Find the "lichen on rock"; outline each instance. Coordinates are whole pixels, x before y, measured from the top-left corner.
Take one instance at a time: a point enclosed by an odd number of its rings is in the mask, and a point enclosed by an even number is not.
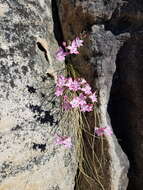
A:
[[[55,87],[56,77],[58,73],[63,72],[64,68],[64,64],[56,61],[54,54],[58,46],[53,31],[53,22],[51,6],[51,1],[43,1],[39,0],[29,1],[17,1],[0,2],[0,9],[4,9],[1,13],[0,22],[0,86],[0,150],[1,154],[0,161],[0,190],[14,190],[25,189],[36,190],[65,189],[69,190],[73,189],[76,170],[76,161],[74,149],[68,150],[54,144],[54,134],[58,132],[62,133],[61,123],[63,122],[65,127],[67,127],[72,124],[72,120],[68,121],[66,116],[66,122],[64,122],[65,115],[61,113],[59,101],[55,96]],[[71,156],[68,161],[68,166],[66,156],[69,152]],[[72,130],[67,129],[64,132],[72,134]],[[40,42],[40,47],[36,44]]]

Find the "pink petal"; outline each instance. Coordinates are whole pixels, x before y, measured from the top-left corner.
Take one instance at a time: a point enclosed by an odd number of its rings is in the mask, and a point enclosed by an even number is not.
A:
[[[72,85],[73,81],[73,80],[70,76],[67,80],[66,84],[65,85],[65,86],[70,87]]]
[[[93,105],[91,104],[85,104],[80,106],[80,110],[83,112],[87,112],[85,111],[89,112],[93,111]]]
[[[106,135],[112,135],[113,133],[113,132],[110,126],[106,126],[108,127],[105,127],[105,131]]]
[[[73,98],[73,99],[70,103],[72,107],[72,108],[76,108],[79,107],[80,103],[80,99],[77,97]]]
[[[77,47],[83,46],[83,41],[82,39],[81,41],[79,37],[75,37],[77,38],[75,39]]]
[[[63,136],[55,135],[55,144],[58,145],[63,145],[67,148],[70,148],[72,145],[71,141],[71,137],[65,136]]]
[[[81,85],[87,84],[87,81],[85,79],[81,78],[80,80],[79,78],[79,81]]]
[[[104,128],[95,128],[95,132],[98,136],[102,136],[104,133]]]
[[[58,98],[58,96],[62,96],[63,94],[64,89],[60,87],[58,87],[57,85],[55,94]]]
[[[73,80],[69,86],[68,86],[70,90],[71,90],[75,91],[80,90],[80,85],[78,81],[74,80],[74,82]]]
[[[111,127],[107,126],[108,127],[96,128],[95,129],[95,133],[99,136],[105,135],[109,135],[109,136],[113,134],[112,129],[111,131]]]
[[[65,48],[66,46],[66,42],[63,42],[62,44]]]
[[[90,85],[88,84],[85,85],[85,86],[81,88],[82,91],[87,95],[88,95],[92,94]]]
[[[96,102],[97,102],[97,98],[95,92],[94,93],[89,96],[89,97],[92,101],[93,103]]]
[[[57,80],[57,86],[62,87],[66,84],[67,79],[62,75],[60,75]]]
[[[66,51],[65,53],[62,47],[60,47],[58,51],[57,51],[55,55],[57,60],[62,61],[66,60],[65,59],[65,56],[69,55],[68,54]]]
[[[67,148],[71,148],[72,145],[71,141],[71,137],[68,137],[64,140],[63,145]]]

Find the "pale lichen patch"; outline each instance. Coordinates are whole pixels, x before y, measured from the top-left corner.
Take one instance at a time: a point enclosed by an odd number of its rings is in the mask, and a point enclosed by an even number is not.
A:
[[[0,132],[3,132],[1,133],[11,130],[16,124],[16,120],[14,118],[10,117],[5,117],[1,119],[0,122]]]
[[[9,11],[9,9],[8,5],[4,4],[1,4],[0,7],[0,15],[1,17],[5,16],[5,13]]]
[[[48,163],[48,164],[42,166],[36,167],[35,167],[30,171],[25,171],[18,174],[5,179],[1,185],[0,186],[0,190],[48,190],[46,189],[50,190],[53,189],[52,186],[56,186],[56,184],[58,184],[60,188],[60,189],[65,190],[63,189],[70,190],[74,187],[74,181],[72,180],[68,180],[68,177],[67,172],[69,172],[64,166],[63,164],[64,148],[61,148],[61,150],[57,155],[57,156],[52,158]],[[66,181],[66,183],[63,182],[63,177]],[[49,183],[50,181],[50,185]]]

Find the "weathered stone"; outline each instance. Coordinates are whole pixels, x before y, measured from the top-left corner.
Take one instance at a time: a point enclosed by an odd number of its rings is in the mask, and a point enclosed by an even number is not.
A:
[[[128,157],[130,162],[129,179],[129,183],[128,190],[141,190],[143,183],[143,178],[142,157],[143,159],[142,150],[142,94],[142,57],[143,21],[143,2],[139,0],[130,0],[125,2],[124,6],[123,6],[118,10],[114,13],[111,19],[107,24],[106,28],[112,31],[115,35],[122,34],[128,32],[131,37],[124,43],[122,45],[118,52],[116,60],[116,71],[113,80],[109,106],[109,111],[111,119],[112,125],[114,128],[115,133],[120,140],[119,141],[123,149],[126,153]]]
[[[142,109],[142,82],[143,84],[142,77],[142,43],[143,35],[136,34],[130,39],[124,45],[120,50],[118,54],[117,63],[117,69],[114,78],[113,83],[110,100],[110,113],[112,120],[113,125],[116,125],[115,132],[119,138],[122,138],[121,145],[129,157],[131,165],[131,168],[129,173],[129,177],[130,181],[128,189],[131,190],[135,189],[136,190],[142,190],[143,180],[142,182],[143,176],[142,161],[143,157],[142,150]]]
[[[103,27],[93,26],[91,36],[93,48],[93,50],[95,46],[98,50],[102,55],[103,56],[95,56],[95,61],[92,60],[91,64],[94,64],[95,69],[98,76],[95,79],[95,83],[99,92],[99,98],[100,102],[99,111],[101,115],[101,126],[111,125],[110,123],[110,119],[107,112],[107,108],[109,100],[109,98],[112,82],[113,75],[115,71],[115,61],[118,50],[118,42],[113,34],[109,31],[105,31]],[[105,178],[104,180],[110,180],[109,189],[116,189],[125,190],[127,187],[128,183],[127,174],[129,165],[128,160],[117,141],[116,137],[114,135],[112,136],[106,136],[108,145],[108,153],[110,158],[109,165],[109,170],[108,179]],[[105,188],[106,190],[106,185]]]
[[[53,22],[51,5],[51,1],[37,0],[10,0],[6,1],[0,1],[0,190],[55,190],[74,189],[74,180],[76,172],[76,161],[74,148],[66,151],[65,147],[54,145],[54,136],[56,133],[64,135],[69,135],[73,136],[73,130],[70,126],[74,125],[71,118],[68,122],[69,115],[62,114],[60,107],[59,100],[54,96],[55,88],[55,83],[58,73],[63,72],[64,68],[64,64],[56,61],[54,55],[58,47],[53,31]]]
[[[115,134],[111,137],[107,136],[103,139],[103,150],[104,156],[102,164],[102,169],[100,171],[97,161],[90,163],[98,169],[101,176],[101,186],[96,180],[89,183],[84,179],[84,175],[80,177],[79,189],[98,190],[126,190],[128,182],[127,174],[129,165],[125,152],[130,160],[129,183],[128,190],[142,190],[143,183],[142,152],[142,85],[142,58],[143,4],[141,0],[33,0],[0,0],[0,153],[0,190],[69,190],[78,189],[75,185],[75,178],[77,171],[77,163],[74,145],[71,150],[65,150],[64,147],[54,145],[54,136],[56,133],[66,135],[72,135],[73,145],[75,139],[73,126],[77,126],[78,115],[61,112],[59,99],[56,98],[54,94],[55,82],[58,74],[63,73],[65,69],[65,65],[56,61],[54,55],[58,47],[63,41],[72,40],[82,32],[86,32],[87,36],[84,41],[84,45],[80,50],[80,55],[74,56],[65,62],[72,62],[73,66],[79,73],[83,77],[90,83],[94,90],[97,90],[99,99],[98,112],[100,119],[99,125],[104,126],[111,123]],[[95,139],[95,150],[100,161],[101,151],[101,142]],[[91,159],[92,152],[88,146],[88,135],[84,134],[85,142],[85,146],[88,151],[87,159]],[[94,121],[93,114],[86,114],[92,131],[94,127]],[[86,168],[89,175],[95,171],[90,168]]]

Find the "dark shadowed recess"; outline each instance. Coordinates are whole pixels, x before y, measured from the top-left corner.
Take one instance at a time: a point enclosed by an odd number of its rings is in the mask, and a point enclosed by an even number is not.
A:
[[[111,32],[115,35],[121,34],[127,32],[133,33],[140,32],[140,33],[143,32],[143,1],[141,0],[127,0],[125,1],[121,1],[123,2],[119,4],[112,15],[111,19],[106,22],[105,25],[105,29],[108,30],[113,31]]]
[[[118,53],[116,61],[116,71],[114,75],[111,91],[109,103],[108,108],[108,112],[110,116],[112,125],[115,133],[122,148],[127,155],[130,162],[130,169],[128,174],[129,180],[128,190],[142,190],[143,184],[143,163],[142,165],[143,155],[142,153],[143,149],[142,145],[143,143],[143,136],[142,132],[143,130],[142,125],[143,127],[143,62],[142,64],[143,56],[143,35],[137,34],[131,37],[123,46]]]
[[[123,150],[126,154],[130,162],[130,169],[128,174],[129,180],[129,184],[127,190],[143,190],[143,145],[142,147],[143,141],[143,1],[137,0],[129,0],[128,3],[123,5],[122,8],[117,8],[113,14],[111,19],[105,24],[105,29],[112,31],[113,34],[117,36],[126,32],[131,33],[131,38],[122,46],[118,52],[116,62],[116,71],[114,75],[112,85],[110,97],[108,107],[108,112],[110,116],[114,132]]]
[[[64,41],[64,39],[62,29],[60,20],[58,12],[58,4],[59,0],[53,0],[51,1],[52,9],[52,14],[54,26],[54,32],[53,30],[56,39],[59,45],[61,46],[63,41]]]

